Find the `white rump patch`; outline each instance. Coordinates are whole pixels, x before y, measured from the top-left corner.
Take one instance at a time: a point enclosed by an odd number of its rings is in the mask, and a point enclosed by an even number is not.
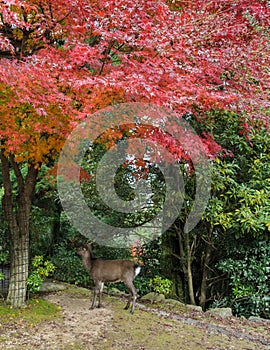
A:
[[[140,273],[141,269],[142,268],[138,266],[138,267],[135,268],[135,277]]]

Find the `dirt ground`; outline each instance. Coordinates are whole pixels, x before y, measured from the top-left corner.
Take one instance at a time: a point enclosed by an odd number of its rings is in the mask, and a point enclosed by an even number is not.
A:
[[[90,299],[80,297],[70,294],[61,292],[46,295],[45,299],[61,307],[63,317],[53,321],[41,323],[38,326],[11,330],[5,333],[6,340],[1,342],[0,349],[23,349],[28,350],[37,349],[52,350],[83,349],[90,350],[94,349],[92,342],[94,341],[106,324],[112,320],[112,310],[104,308],[89,311]]]
[[[153,350],[164,349],[171,350],[177,349],[199,350],[208,349],[263,350],[270,349],[270,323],[260,324],[250,323],[246,320],[234,318],[230,320],[210,320],[203,315],[186,316],[181,313],[176,314],[156,309],[151,311],[147,305],[139,305],[132,316],[124,309],[124,300],[120,301],[113,298],[105,298],[105,308],[89,310],[91,293],[81,294],[65,290],[60,292],[46,293],[43,297],[52,303],[57,305],[61,311],[61,316],[56,318],[52,321],[43,322],[33,327],[27,326],[23,323],[14,327],[9,327],[0,330],[0,349],[7,350],[11,349],[22,350],[44,349],[49,350],[116,350],[120,349],[131,350]]]

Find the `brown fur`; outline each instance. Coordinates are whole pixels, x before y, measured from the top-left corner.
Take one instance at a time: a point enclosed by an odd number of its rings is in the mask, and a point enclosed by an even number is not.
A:
[[[130,312],[133,314],[135,306],[137,295],[136,289],[133,284],[134,279],[139,272],[139,268],[136,264],[131,261],[127,260],[110,260],[98,259],[94,258],[92,252],[92,248],[90,244],[89,244],[84,247],[77,250],[77,253],[82,256],[82,260],[83,264],[88,271],[94,282],[95,286],[93,303],[90,309],[95,309],[97,295],[99,295],[99,300],[98,307],[101,307],[101,299],[104,282],[122,282],[129,288],[130,294],[125,310],[129,308],[131,300],[131,297],[133,297],[132,307]]]

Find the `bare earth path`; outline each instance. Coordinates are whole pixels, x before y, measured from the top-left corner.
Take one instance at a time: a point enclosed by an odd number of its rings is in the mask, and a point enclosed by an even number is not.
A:
[[[270,322],[262,323],[249,322],[245,320],[234,318],[230,320],[212,320],[203,315],[187,315],[150,308],[144,305],[139,305],[133,316],[123,309],[124,303],[114,299],[106,298],[105,303],[106,307],[89,311],[90,298],[83,294],[68,291],[68,289],[60,292],[45,294],[44,298],[60,307],[62,316],[52,321],[44,322],[31,328],[24,323],[10,326],[0,330],[0,349],[31,350],[35,349],[54,350],[108,350],[116,350],[120,349],[131,350],[155,350],[162,349],[173,350],[184,349],[195,350],[208,349],[263,350],[270,349]]]
[[[63,292],[48,294],[45,298],[49,301],[60,306],[62,311],[63,317],[54,321],[45,322],[33,328],[20,328],[13,331],[9,330],[5,337],[8,339],[0,344],[0,349],[23,349],[27,350],[38,349],[50,350],[85,349],[90,350],[94,349],[92,343],[106,324],[112,320],[112,311],[105,308],[89,311],[90,299],[83,298],[78,296]]]

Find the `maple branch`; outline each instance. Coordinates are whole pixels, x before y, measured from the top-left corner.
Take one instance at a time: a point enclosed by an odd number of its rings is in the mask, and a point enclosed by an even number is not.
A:
[[[99,74],[100,76],[103,72],[105,65],[108,61],[108,56],[110,55],[111,51],[112,48],[115,42],[114,40],[111,40],[109,43],[108,47],[104,50],[104,56],[105,56],[103,60],[102,59],[102,64],[101,68],[99,72]]]
[[[24,181],[21,171],[18,164],[14,159],[14,155],[11,155],[10,158],[10,162],[14,171],[18,184],[19,192],[21,194],[23,193]]]
[[[52,32],[57,24],[61,24],[67,17],[69,17],[73,10],[75,6],[68,11],[61,19],[57,20],[54,19],[52,4],[52,3],[50,0],[48,5],[49,9],[49,15],[52,23],[54,24],[45,30],[45,36],[50,42],[50,43],[54,42],[50,38]],[[41,4],[40,7],[42,13],[46,18],[46,14],[43,6]],[[42,37],[44,35],[42,34],[38,37]],[[39,26],[38,28],[40,28]]]
[[[4,190],[4,194],[2,198],[2,205],[4,213],[5,216],[7,221],[8,221],[9,227],[16,227],[17,224],[15,216],[13,214],[12,192],[12,186],[10,176],[10,166],[8,158],[6,157],[4,153],[4,148],[0,149],[0,156],[2,168],[2,177]]]
[[[71,8],[71,10],[67,12],[67,14],[62,17],[62,18],[57,21],[56,20],[56,24],[61,23],[68,17],[69,17],[73,10]]]
[[[53,21],[54,18],[53,17],[52,4],[50,0],[49,2],[49,10],[52,21]]]
[[[0,53],[0,57],[5,58],[14,58],[14,56],[18,59],[19,59],[23,58],[20,56],[26,56],[26,44],[30,36],[34,31],[34,29],[19,29],[22,33],[22,38],[17,40],[14,34],[14,28],[9,24],[5,23],[3,19],[2,18],[3,25],[0,29],[0,34],[1,34],[8,39],[9,43],[14,47],[14,53],[9,51],[5,51],[1,50]],[[33,49],[29,54],[30,56],[33,52]]]
[[[35,190],[36,183],[37,179],[38,171],[37,167],[36,167],[32,164],[30,164],[28,172],[26,177],[25,184],[25,191],[30,199],[33,197]]]
[[[182,261],[183,260],[181,256],[175,253],[171,252],[171,255],[178,259],[178,260]]]
[[[0,156],[2,167],[2,175],[4,187],[5,194],[6,198],[8,198],[11,204],[12,193],[12,190],[10,176],[10,165],[8,159],[5,155],[4,153],[4,149],[1,149],[0,152]]]
[[[121,48],[125,46],[125,43],[124,43],[120,44],[120,45],[116,47],[116,50],[120,51],[121,49]],[[116,53],[113,53],[114,56]]]

